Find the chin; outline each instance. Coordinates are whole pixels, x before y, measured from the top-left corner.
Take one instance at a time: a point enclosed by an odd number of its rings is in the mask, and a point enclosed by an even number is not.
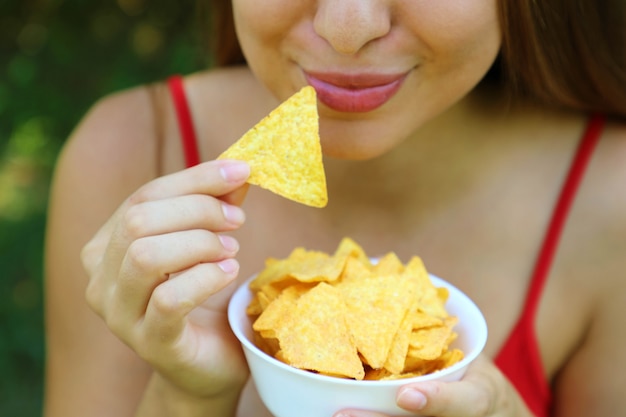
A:
[[[354,160],[368,160],[376,158],[385,154],[398,146],[407,136],[394,129],[390,130],[383,127],[393,124],[362,120],[358,121],[335,121],[321,120],[320,127],[320,135],[322,150],[325,156],[339,159]]]
[[[337,159],[361,161],[373,159],[383,155],[393,149],[395,146],[388,143],[382,144],[375,141],[359,140],[342,140],[341,138],[334,140],[325,140],[323,136],[321,140],[322,145],[322,149],[324,156]]]

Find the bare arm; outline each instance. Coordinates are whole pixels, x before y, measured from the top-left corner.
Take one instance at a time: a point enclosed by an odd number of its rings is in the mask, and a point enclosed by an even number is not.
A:
[[[215,294],[236,277],[236,270],[224,271],[217,265],[237,253],[235,248],[225,247],[219,233],[235,229],[241,223],[226,217],[232,192],[241,187],[246,178],[229,178],[226,162],[211,163],[155,180],[155,142],[149,104],[144,89],[105,99],[90,113],[70,140],[59,161],[51,200],[46,258],[48,356],[45,409],[46,416],[180,416],[225,416],[234,414],[239,394],[246,376],[245,363],[226,323],[225,304],[227,297]]]
[[[155,154],[150,138],[151,126],[145,113],[141,115],[141,109],[147,108],[147,96],[140,90],[123,96],[109,98],[98,104],[86,117],[67,144],[60,157],[54,179],[49,211],[46,245],[46,314],[47,356],[45,410],[46,416],[102,416],[106,415],[132,416],[151,373],[150,369],[134,352],[113,336],[101,319],[89,309],[85,301],[85,294],[88,278],[81,264],[79,254],[84,245],[132,190],[149,179],[146,170]]]

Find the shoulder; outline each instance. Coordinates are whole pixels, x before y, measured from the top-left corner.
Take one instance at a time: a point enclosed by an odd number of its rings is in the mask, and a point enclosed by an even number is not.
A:
[[[580,187],[575,196],[571,217],[568,221],[569,242],[577,242],[572,247],[578,250],[597,251],[609,254],[618,249],[612,241],[622,235],[618,240],[623,240],[626,227],[626,175],[626,123],[613,120],[607,120],[601,132],[599,140],[590,157],[587,168],[582,173]]]
[[[162,174],[184,168],[182,153],[174,109],[165,82],[143,85],[110,94],[98,100],[87,112],[65,145],[59,160],[60,169],[73,168],[104,182],[120,187],[121,193],[127,193],[145,182]],[[246,67],[202,71],[185,77],[184,86],[198,135],[204,159],[209,159],[231,142],[237,139],[273,108],[278,103],[256,79]],[[163,163],[167,168],[161,171]]]
[[[626,187],[626,130],[626,124],[622,122],[607,120],[596,148],[591,156],[575,198],[563,237],[563,243],[561,248],[563,264],[569,265],[564,270],[573,271],[571,276],[578,276],[582,282],[587,282],[600,297],[609,293],[616,284],[624,285],[623,272],[626,268]]]
[[[121,202],[132,190],[156,175],[155,164],[155,140],[154,115],[150,105],[150,97],[148,87],[142,86],[107,95],[94,103],[77,125],[63,147],[56,164],[52,199],[63,199],[63,206],[73,205],[78,209],[82,207],[95,213],[102,211],[109,212]]]
[[[213,69],[192,74],[186,77],[185,80],[191,99],[208,106],[219,106],[224,105],[228,107],[235,105],[241,105],[242,98],[247,98],[253,102],[261,100],[266,100],[271,97],[265,87],[259,81],[250,69],[245,66],[237,66],[235,67],[229,67]]]
[[[624,274],[626,270],[626,187],[626,123],[609,120],[586,171],[564,237],[563,248],[566,252],[561,265],[567,264],[567,268],[561,268],[569,277],[564,283],[584,283],[581,288],[586,288],[586,296],[591,298],[588,306],[589,314],[580,348],[572,355],[560,378],[562,382],[559,395],[565,401],[558,401],[562,406],[569,407],[563,414],[573,416],[610,414],[616,410],[626,407],[626,400],[614,390],[626,371],[626,359],[622,351],[626,343],[626,328],[622,320],[626,315],[626,281]],[[564,294],[572,294],[568,289],[564,289]]]
[[[594,156],[595,160],[595,167],[591,174],[595,173],[605,177],[608,180],[614,179],[615,181],[624,180],[626,173],[626,165],[624,163],[626,156],[626,120],[607,119],[599,143],[597,152]],[[612,181],[607,185],[613,184]]]
[[[46,304],[50,306],[46,311],[46,320],[52,323],[47,346],[50,360],[51,400],[47,406],[57,407],[64,392],[73,392],[83,400],[73,405],[64,404],[68,409],[113,396],[124,389],[114,378],[121,369],[135,369],[128,378],[129,383],[141,387],[148,371],[125,346],[111,335],[98,317],[89,309],[84,301],[85,288],[88,280],[79,255],[84,246],[130,193],[154,174],[154,139],[153,118],[148,91],[144,86],[103,97],[89,109],[67,141],[56,164],[47,216],[45,254]],[[93,389],[80,381],[96,372],[100,377],[100,390]],[[117,395],[119,409],[132,406],[134,391],[126,390],[127,397]],[[63,370],[73,366],[77,372],[71,378]],[[102,390],[102,386],[111,386],[112,390]],[[105,366],[110,372],[102,372]],[[120,363],[113,363],[112,358]]]
[[[618,283],[626,291],[626,281],[623,274],[626,268],[626,129],[626,123],[608,120],[597,149],[590,162],[588,176],[583,183],[582,194],[584,198],[582,206],[586,221],[581,224],[581,228],[589,238],[588,251],[592,252],[593,256],[605,266],[609,278],[607,291],[612,292],[611,287]],[[592,251],[591,245],[597,249]]]
[[[68,140],[61,155],[61,162],[68,159],[86,169],[94,170],[101,169],[108,171],[114,171],[111,166],[105,167],[112,160],[118,161],[118,165],[124,165],[127,160],[133,160],[139,154],[147,155],[152,149],[155,132],[154,125],[154,115],[150,104],[151,100],[148,87],[141,86],[108,95],[98,100],[87,112],[83,118],[78,124]]]
[[[154,115],[150,105],[151,99],[147,86],[141,86],[107,95],[94,103],[77,125],[65,145],[61,153],[59,162],[61,166],[69,164],[89,173],[110,176],[115,176],[117,171],[116,167],[123,167],[133,160],[139,165],[153,153],[154,123]],[[136,159],[140,155],[144,156]]]
[[[577,223],[578,229],[587,237],[598,247],[605,253],[618,255],[613,251],[620,251],[622,255],[626,255],[626,189],[624,185],[626,181],[626,123],[613,120],[607,120],[596,148],[590,160],[582,181],[579,200],[574,207],[577,212],[581,217]],[[626,256],[618,256],[620,260],[626,268]]]
[[[153,135],[150,111],[145,108],[150,99],[145,88],[141,87],[109,95],[99,100],[87,111],[66,142],[57,159],[51,185],[48,219],[50,250],[64,251],[66,255],[54,255],[59,258],[66,256],[69,262],[75,262],[81,247],[111,215],[127,196],[142,184],[148,181],[155,175]]]
[[[242,135],[280,103],[258,80],[247,67],[230,67],[193,74],[185,78],[185,84],[191,109],[205,158],[213,158]]]

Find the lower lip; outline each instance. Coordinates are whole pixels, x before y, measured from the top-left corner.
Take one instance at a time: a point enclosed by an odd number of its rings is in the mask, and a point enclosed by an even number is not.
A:
[[[354,89],[341,87],[325,82],[307,74],[307,80],[312,87],[316,90],[317,96],[321,103],[332,109],[342,112],[352,112],[352,113],[373,111],[384,104],[391,99],[401,86],[405,76],[386,84],[371,87]]]

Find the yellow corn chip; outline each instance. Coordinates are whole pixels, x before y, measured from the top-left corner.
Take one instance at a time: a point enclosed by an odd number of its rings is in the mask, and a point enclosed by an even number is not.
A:
[[[428,374],[436,371],[442,369],[442,362],[438,359],[430,360],[426,360],[419,358],[411,356],[407,356],[405,366],[404,372],[399,375],[414,375],[416,376]]]
[[[344,269],[342,273],[340,282],[345,283],[356,280],[357,281],[363,278],[371,276],[372,272],[370,268],[359,261],[355,258],[347,258]]]
[[[420,304],[418,309],[432,316],[437,317],[444,318],[448,316],[445,306],[445,299],[441,299],[444,294],[447,300],[447,289],[439,290],[433,286],[422,260],[420,257],[414,256],[409,261],[405,267],[403,274],[412,278],[418,283],[421,296]]]
[[[463,359],[465,355],[460,349],[453,349],[448,351],[446,351],[438,360],[442,362],[438,369],[443,369],[453,365]]]
[[[299,289],[295,287],[289,287],[278,297],[271,303],[267,307],[256,320],[253,324],[253,329],[256,331],[275,330],[280,326],[280,322],[283,317],[290,314],[290,312],[295,306],[297,299],[302,295]]]
[[[252,169],[248,182],[269,190],[286,198],[314,207],[324,207],[328,202],[325,174],[323,164],[319,133],[316,93],[312,87],[306,86],[280,105],[220,155],[217,159],[234,159],[247,161]]]
[[[345,280],[337,284],[347,307],[346,321],[355,341],[357,348],[367,364],[375,369],[384,367],[389,352],[408,309],[416,296],[416,287],[413,282],[400,275],[391,276],[366,276],[359,279]]]
[[[409,349],[411,336],[414,324],[414,318],[412,313],[415,309],[415,302],[413,302],[412,308],[409,308],[402,321],[394,338],[383,368],[387,370],[392,374],[399,374],[403,371],[407,354]]]
[[[369,267],[371,266],[369,258],[362,247],[358,244],[352,239],[345,236],[341,241],[339,245],[334,254],[335,257],[353,258],[357,260],[364,266]]]
[[[297,368],[316,371],[322,373],[360,379],[364,378],[364,369],[347,327],[345,319],[345,306],[337,289],[325,283],[321,283],[299,298],[291,314],[284,317],[283,325],[277,332],[283,358],[286,362]]]
[[[374,380],[399,379],[436,372],[463,359],[463,351],[448,348],[458,335],[453,329],[459,318],[447,314],[445,306],[449,293],[445,287],[438,288],[433,285],[421,259],[415,256],[405,266],[393,252],[384,255],[373,265],[362,248],[350,238],[344,238],[333,255],[296,247],[286,259],[268,258],[265,269],[249,285],[255,295],[248,308],[259,347],[277,359],[295,367],[335,377]]]
[[[464,353],[459,349],[453,349],[451,350],[447,350],[437,358],[432,360],[426,360],[410,356],[407,357],[405,368],[402,375],[421,375],[430,373],[450,367],[464,358]]]
[[[279,345],[277,339],[268,335],[264,335],[261,333],[255,333],[254,336],[255,345],[267,354],[271,356],[275,356],[279,350]]]
[[[408,356],[426,360],[430,360],[438,358],[447,348],[447,341],[452,331],[451,328],[444,326],[437,326],[435,327],[429,327],[413,331],[410,338],[410,346],[408,352]]]
[[[255,294],[250,303],[247,307],[246,310],[246,314],[250,316],[258,316],[263,311],[265,307],[261,304],[260,297],[261,293],[256,293],[258,294]]]
[[[378,260],[378,263],[374,265],[373,270],[374,274],[383,275],[400,274],[404,271],[404,265],[398,257],[394,252],[390,252]]]
[[[413,329],[418,329],[432,327],[437,326],[441,326],[445,323],[442,319],[427,314],[420,311],[414,311],[412,315],[412,319]]]
[[[296,248],[287,259],[279,260],[274,260],[268,263],[265,269],[259,273],[255,279],[250,284],[250,288],[253,290],[259,289],[266,285],[280,282],[292,278],[300,276],[306,277],[303,281],[309,282],[325,280],[323,274],[319,272],[317,267],[324,265],[332,270],[334,262],[328,254],[316,251],[306,251],[301,248]]]
[[[392,375],[387,369],[383,368],[377,369],[373,369],[368,367],[365,371],[365,372],[364,380],[383,380],[387,378]]]

